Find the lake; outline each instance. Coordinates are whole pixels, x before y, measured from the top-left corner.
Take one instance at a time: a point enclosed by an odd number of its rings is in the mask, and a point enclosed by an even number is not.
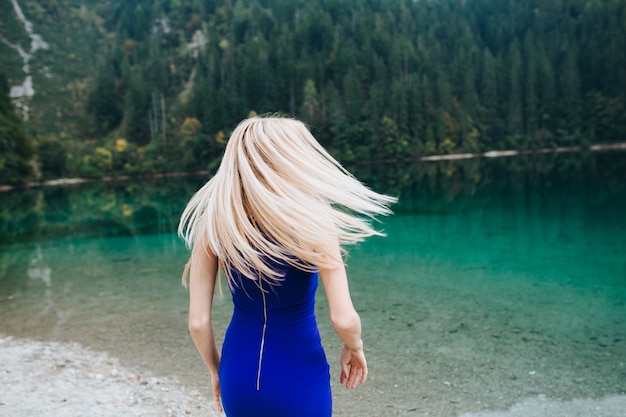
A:
[[[508,158],[353,167],[356,175],[377,190],[400,196],[393,215],[378,224],[388,237],[377,237],[351,249],[347,262],[353,299],[363,321],[365,347],[370,367],[369,383],[352,392],[339,388],[337,363],[341,344],[331,329],[323,293],[318,293],[318,320],[333,372],[335,416],[454,416],[463,413],[502,409],[538,395],[553,399],[596,398],[626,394],[626,152],[558,155],[530,155]],[[188,199],[207,178],[166,178],[140,181],[101,182],[0,193],[0,333],[20,338],[75,342],[118,358],[126,365],[144,368],[158,375],[174,376],[189,388],[208,394],[208,374],[186,330],[187,295],[179,280],[188,252],[176,234],[177,221]],[[215,304],[215,330],[222,335],[232,310],[228,293]]]

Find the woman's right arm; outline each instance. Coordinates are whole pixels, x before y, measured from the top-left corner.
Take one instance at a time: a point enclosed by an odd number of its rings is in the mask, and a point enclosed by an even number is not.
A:
[[[213,331],[211,316],[213,298],[217,276],[217,258],[201,241],[194,246],[188,267],[189,275],[189,308],[188,325],[191,336],[198,351],[202,357],[210,372],[214,399],[218,410],[222,411],[220,388],[218,374],[220,358]]]
[[[356,388],[358,381],[362,384],[366,381],[368,371],[361,336],[361,323],[360,318],[353,305],[350,295],[347,276],[341,256],[341,252],[338,242],[323,249],[326,255],[338,261],[335,265],[325,268],[319,268],[319,273],[328,301],[331,322],[336,333],[344,343],[340,360],[341,366],[340,383],[346,383],[346,388]]]

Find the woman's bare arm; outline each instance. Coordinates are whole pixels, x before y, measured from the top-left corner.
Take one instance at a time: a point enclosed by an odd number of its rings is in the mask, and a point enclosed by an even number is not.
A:
[[[202,244],[195,244],[189,263],[189,294],[190,298],[188,324],[190,333],[196,347],[210,371],[214,398],[218,410],[222,412],[218,374],[220,358],[214,335],[211,318],[212,305],[217,275],[217,259],[213,253]]]
[[[334,266],[326,268],[320,268],[319,273],[328,301],[331,322],[336,333],[344,343],[340,361],[342,368],[340,378],[340,384],[346,382],[346,388],[355,388],[359,381],[362,385],[367,377],[367,365],[363,350],[363,343],[361,337],[361,323],[360,318],[353,305],[349,290],[347,275],[342,261],[340,248],[338,242],[323,249],[326,255],[338,261]]]

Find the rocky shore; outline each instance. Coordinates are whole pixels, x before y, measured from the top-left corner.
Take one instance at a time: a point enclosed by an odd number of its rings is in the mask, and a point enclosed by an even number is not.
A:
[[[196,391],[187,391],[179,382],[169,378],[155,376],[144,370],[124,368],[117,360],[104,353],[91,351],[77,344],[23,340],[0,335],[0,415],[16,417],[48,416],[63,417],[96,416],[157,417],[180,416],[218,416],[211,405],[211,401]]]

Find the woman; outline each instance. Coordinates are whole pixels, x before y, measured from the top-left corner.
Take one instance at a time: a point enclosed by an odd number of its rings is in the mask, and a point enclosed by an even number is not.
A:
[[[210,372],[216,407],[230,417],[271,416],[323,417],[332,415],[329,368],[321,343],[314,313],[315,293],[319,276],[327,296],[332,325],[344,344],[340,357],[340,382],[352,389],[367,379],[367,365],[363,350],[360,319],[352,304],[340,245],[356,243],[371,235],[380,235],[367,221],[374,216],[390,214],[388,206],[395,198],[373,192],[353,177],[331,156],[325,151],[302,122],[282,117],[253,117],[242,122],[231,134],[218,172],[192,197],[181,218],[179,232],[193,252],[182,277],[185,283],[188,274],[190,296],[189,327],[192,338]],[[234,312],[219,355],[211,323],[212,300],[219,270],[226,275],[234,304]]]

